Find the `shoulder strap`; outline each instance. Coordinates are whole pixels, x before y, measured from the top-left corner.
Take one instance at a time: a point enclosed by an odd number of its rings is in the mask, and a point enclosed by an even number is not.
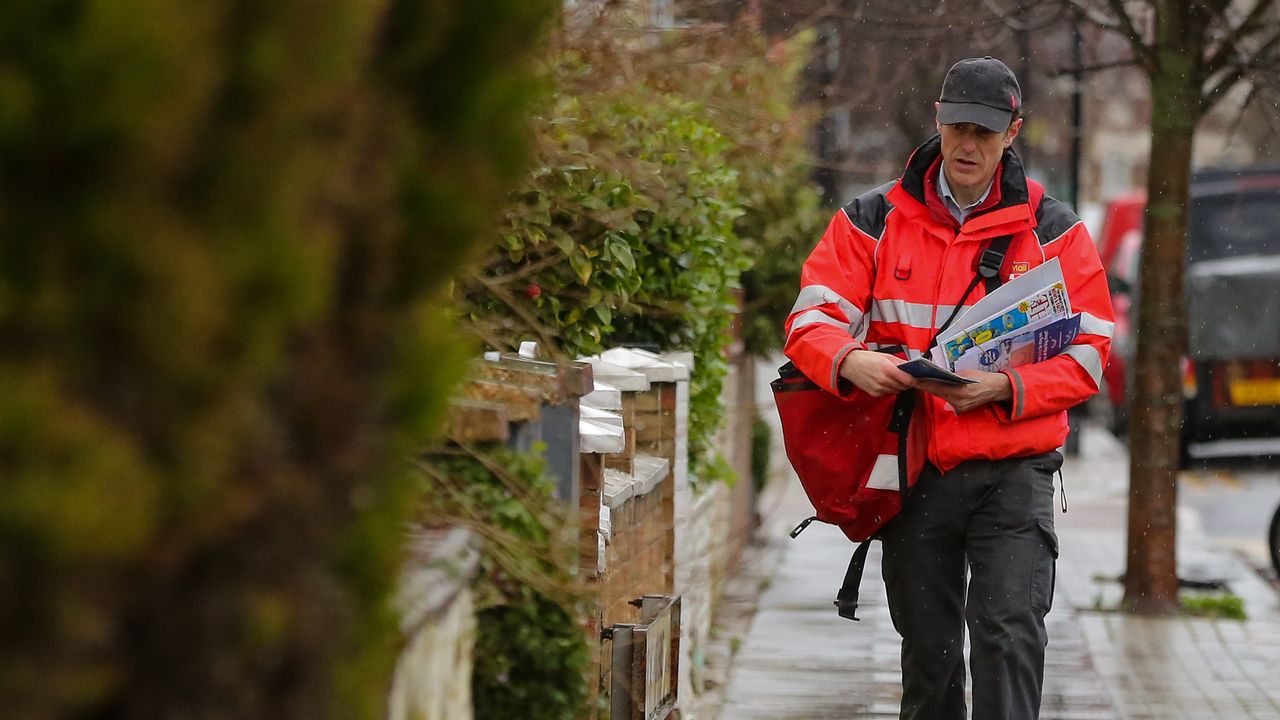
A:
[[[981,254],[977,271],[972,280],[946,320],[940,327],[932,342],[937,343],[937,338],[949,326],[961,309],[969,296],[980,281],[985,281],[985,289],[988,295],[1002,284],[999,275],[999,271],[1003,263],[1004,257],[1012,240],[1011,234],[995,238],[988,247]]]
[[[1002,284],[998,274],[1012,240],[1012,235],[1005,235],[995,239],[987,249],[983,252],[979,263],[978,274],[984,279],[986,293],[990,294]]]

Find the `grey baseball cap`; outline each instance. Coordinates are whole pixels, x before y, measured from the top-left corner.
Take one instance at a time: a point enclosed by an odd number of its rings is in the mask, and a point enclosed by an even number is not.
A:
[[[975,123],[995,132],[1003,132],[1009,128],[1014,110],[1021,108],[1022,100],[1019,84],[1012,70],[1000,60],[987,56],[961,60],[952,66],[944,79],[937,112],[939,124]]]

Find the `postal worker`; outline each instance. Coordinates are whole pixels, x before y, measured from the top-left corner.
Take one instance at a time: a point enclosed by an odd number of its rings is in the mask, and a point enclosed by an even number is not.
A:
[[[1064,460],[1057,451],[1068,434],[1067,410],[1097,392],[1109,351],[1113,317],[1104,271],[1089,233],[1074,212],[1027,177],[1013,145],[1023,124],[1021,91],[1014,73],[998,58],[961,59],[946,74],[935,109],[938,134],[912,151],[901,177],[862,194],[837,212],[803,268],[800,294],[787,323],[786,354],[805,375],[834,394],[920,393],[914,418],[927,432],[927,461],[900,514],[879,533],[883,546],[882,568],[893,624],[902,637],[903,694],[901,716],[904,720],[960,720],[966,717],[964,635],[970,633],[974,720],[1031,720],[1039,716],[1046,642],[1045,617],[1052,603],[1058,545],[1053,518],[1053,476]],[[899,369],[900,363],[927,352],[956,306],[970,306],[997,285],[1058,257],[1072,310],[1080,313],[1079,333],[1064,352],[1048,359],[995,372],[962,371],[972,383],[959,385],[918,379]],[[970,288],[983,253],[997,243],[1008,244],[993,283]]]

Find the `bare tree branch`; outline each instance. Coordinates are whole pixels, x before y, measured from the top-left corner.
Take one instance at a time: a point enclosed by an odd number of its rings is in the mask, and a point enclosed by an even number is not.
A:
[[[1229,63],[1239,54],[1241,42],[1254,32],[1263,28],[1262,18],[1275,4],[1275,0],[1258,0],[1245,17],[1235,28],[1231,29],[1228,35],[1217,48],[1205,64],[1205,71],[1210,76],[1226,68]],[[1225,9],[1217,14],[1218,16],[1225,16]]]
[[[1123,0],[1105,0],[1111,11],[1110,15],[1100,12],[1094,5],[1086,0],[1061,0],[1078,11],[1081,17],[1097,27],[1123,36],[1129,43],[1134,53],[1135,63],[1149,73],[1153,72],[1158,61],[1153,48],[1147,44],[1146,40],[1124,8]]]
[[[1271,88],[1263,88],[1258,94],[1260,101],[1272,105],[1270,112],[1265,111],[1260,114],[1269,127],[1273,134],[1280,135],[1280,116],[1275,112],[1275,108],[1280,107],[1280,99],[1277,98]]]
[[[1121,25],[1117,20],[1099,12],[1089,4],[1081,0],[1065,0],[1066,3],[1078,11],[1082,18],[1099,27],[1106,30],[1116,32],[1123,32]]]
[[[1011,11],[1004,10],[999,4],[997,0],[982,0],[991,13],[1002,20],[1004,24],[1014,31],[1027,32],[1043,29],[1059,21],[1065,6],[1054,2],[1051,7],[1052,12],[1047,20],[1042,20],[1038,22],[1028,22],[1019,18],[1031,8],[1035,7],[1035,3],[1020,6]]]
[[[853,30],[859,25],[866,26],[868,31],[881,36],[885,29],[890,28],[897,32],[923,29],[956,31],[958,22],[968,27],[983,25],[1004,25],[1003,18],[979,11],[985,7],[985,0],[970,0],[961,8],[952,7],[924,11],[896,5],[860,4],[851,9],[824,7],[813,12],[812,17],[846,22],[843,27]],[[1019,5],[1009,12],[1020,13],[1038,7],[1050,7],[1051,3],[1042,0]],[[791,2],[780,0],[775,6],[782,8],[792,8]],[[892,7],[892,12],[883,12],[886,7]]]
[[[1280,46],[1280,30],[1277,30],[1259,46],[1251,58],[1229,67],[1225,74],[1211,87],[1202,93],[1201,100],[1201,109],[1202,113],[1209,109],[1238,83],[1249,74],[1267,66],[1268,62],[1274,62],[1278,58],[1271,57],[1270,53]]]
[[[1232,3],[1232,0],[1194,0],[1193,5],[1199,7],[1210,17],[1219,17],[1223,16]]]
[[[1153,48],[1147,44],[1142,34],[1134,23],[1124,6],[1124,0],[1107,0],[1107,3],[1115,14],[1122,32],[1128,39],[1136,57],[1141,60],[1143,65],[1149,72],[1154,70],[1159,63]]]
[[[1077,72],[1086,73],[1090,73],[1119,68],[1140,66],[1141,64],[1138,59],[1130,57],[1118,60],[1088,64],[1084,64],[1077,67],[1066,67],[1045,71],[1047,77],[1057,77],[1073,74]]]
[[[1238,111],[1235,115],[1234,119],[1229,125],[1226,144],[1229,146],[1234,143],[1240,132],[1243,121],[1246,114],[1255,100],[1259,95],[1261,88],[1259,84],[1254,84],[1251,88],[1245,100],[1241,103]]]

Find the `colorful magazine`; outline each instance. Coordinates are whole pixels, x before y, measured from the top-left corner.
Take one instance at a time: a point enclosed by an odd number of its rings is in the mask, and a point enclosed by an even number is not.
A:
[[[1061,319],[1070,315],[1070,307],[1065,284],[1059,281],[1032,294],[1002,312],[966,329],[946,342],[943,347],[947,361],[954,365],[958,359],[972,348],[1004,335],[1052,318]]]
[[[1020,332],[1009,332],[992,337],[970,349],[958,359],[955,365],[955,370],[976,370],[996,372],[1028,363],[1042,362],[1059,354],[1074,341],[1079,332],[1080,315],[1076,314],[1068,317],[1054,320],[1046,315],[1047,322],[1037,323]]]
[[[1015,331],[1044,318],[1046,309],[1062,318],[1071,314],[1071,305],[1058,258],[1052,258],[999,287],[960,315],[950,327],[965,329],[958,332],[947,329],[931,352],[934,361],[951,366],[972,347],[1004,333]]]

